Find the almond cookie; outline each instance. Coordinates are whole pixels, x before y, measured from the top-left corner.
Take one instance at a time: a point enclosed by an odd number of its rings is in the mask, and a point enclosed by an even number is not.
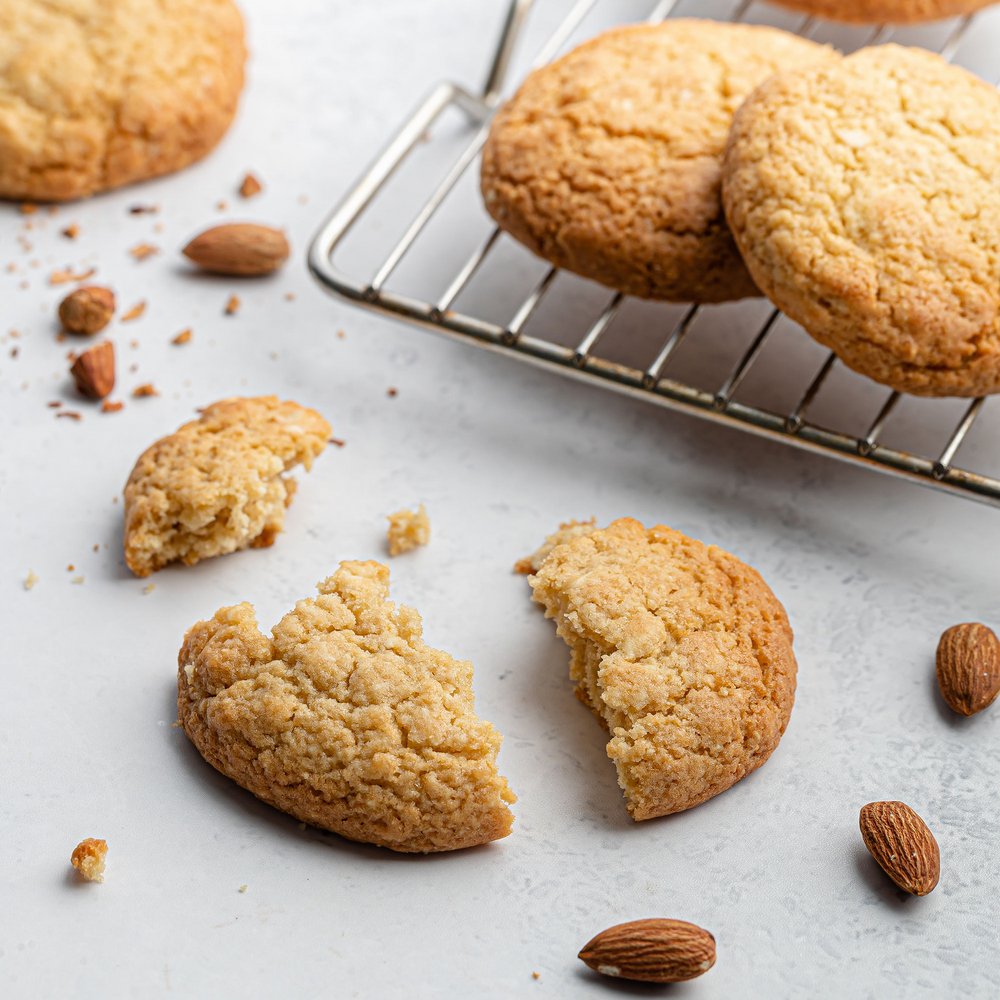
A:
[[[73,199],[180,169],[204,156],[220,140],[233,118],[242,86],[245,55],[242,19],[232,0],[171,0],[170,4],[145,0],[5,0],[0,6],[0,198],[54,201]]]
[[[270,546],[283,527],[285,508],[291,503],[296,483],[284,474],[301,463],[307,470],[326,444],[332,428],[317,411],[269,397],[225,399],[206,408],[200,418],[183,425],[177,432],[155,443],[140,456],[125,487],[125,560],[131,571],[142,578],[176,560],[191,566],[202,559],[247,548]]]
[[[571,650],[570,674],[578,696],[612,734],[606,750],[615,764],[631,818],[642,820],[688,809],[724,791],[766,761],[784,734],[795,698],[796,664],[792,649],[792,632],[784,609],[757,572],[728,553],[663,526],[648,529],[629,518],[614,521],[606,530],[572,522],[550,537],[532,560],[532,593]]]
[[[774,0],[781,5],[832,20],[860,23],[912,23],[937,20],[952,16],[971,13],[993,4],[997,0]]]
[[[854,369],[897,390],[928,396],[972,396],[1000,391],[1000,117],[1000,94],[990,85],[925,50],[886,46],[866,49],[831,64],[774,77],[755,92],[736,116],[724,164],[724,201],[730,224],[753,278],[774,303]]]
[[[508,836],[513,818],[508,806],[516,799],[496,767],[501,735],[473,712],[472,665],[424,644],[418,612],[388,602],[389,570],[371,561],[342,563],[336,572],[318,586],[319,596],[301,601],[274,628],[270,638],[259,632],[251,604],[225,608],[188,631],[179,655],[178,713],[185,731],[207,762],[264,801],[300,819],[351,839],[406,852],[438,852],[474,846]]]
[[[610,30],[529,76],[513,99],[496,116],[483,152],[481,187],[487,209],[501,228],[551,263],[632,295],[663,300],[718,302],[759,294],[741,261],[724,218],[719,194],[721,158],[734,111],[755,86],[781,68],[812,65],[831,56],[833,51],[774,28],[682,19]]]

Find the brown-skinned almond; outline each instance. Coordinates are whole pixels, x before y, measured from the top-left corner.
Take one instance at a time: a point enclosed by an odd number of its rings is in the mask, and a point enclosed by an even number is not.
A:
[[[589,968],[604,975],[645,982],[664,983],[686,981],[700,976],[714,965],[716,958],[716,944],[712,934],[692,923],[671,919],[643,919],[613,926],[595,936],[577,955]]]
[[[109,341],[103,341],[78,355],[72,365],[70,371],[78,390],[85,396],[96,399],[102,399],[109,395],[115,385],[115,357],[113,344]]]
[[[913,895],[924,896],[931,892],[938,883],[940,875],[940,853],[935,837],[922,819],[910,806],[898,801],[880,801],[867,804],[860,811],[860,830],[866,847],[875,860],[898,887]]]
[[[63,299],[58,308],[59,319],[64,329],[75,334],[93,335],[106,327],[113,316],[116,306],[115,294],[109,289],[99,286],[84,286],[74,290]]]
[[[213,227],[203,232],[190,241],[183,250],[184,255],[202,269],[219,274],[235,276],[258,276],[271,273],[279,268],[288,258],[290,251],[288,241],[282,232],[274,228],[252,223],[232,223]]]
[[[965,716],[976,714],[991,705],[1000,692],[1000,641],[991,629],[980,623],[961,623],[948,629],[941,635],[936,654],[936,670],[939,687],[943,698],[954,711]]]

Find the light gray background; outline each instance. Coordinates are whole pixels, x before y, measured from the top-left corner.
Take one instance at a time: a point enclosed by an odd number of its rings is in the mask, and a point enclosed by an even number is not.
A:
[[[297,996],[306,997],[570,997],[650,994],[593,977],[574,957],[589,936],[619,920],[658,915],[691,919],[716,933],[719,963],[703,980],[667,991],[673,997],[996,997],[999,710],[960,721],[941,704],[932,677],[937,635],[956,620],[998,621],[999,512],[682,418],[385,321],[321,294],[302,262],[309,235],[420,95],[445,74],[475,84],[501,16],[502,2],[245,2],[254,57],[239,121],[216,154],[182,175],[62,209],[55,217],[0,208],[0,262],[17,261],[16,273],[0,272],[0,337],[3,677],[0,705],[0,988],[7,997]],[[505,734],[500,764],[519,796],[514,834],[500,844],[449,856],[405,858],[306,829],[217,776],[173,727],[175,655],[186,627],[224,604],[249,599],[269,624],[344,558],[382,557],[385,513],[423,500],[435,526],[430,547],[392,563],[394,594],[423,612],[428,640],[475,662],[478,709]],[[800,665],[798,701],[785,739],[767,766],[724,795],[686,814],[636,825],[627,818],[598,725],[571,695],[565,650],[510,567],[563,518],[628,515],[669,524],[729,548],[760,569],[789,609]],[[274,393],[320,408],[347,444],[326,452],[302,485],[276,546],[155,575],[151,594],[122,567],[120,489],[138,452],[222,395]],[[93,263],[125,307],[149,300],[141,321],[113,325],[125,411],[105,416],[74,397],[52,316],[65,289],[46,285],[49,271]],[[878,797],[910,802],[937,832],[944,864],[940,888],[923,901],[898,894],[864,853],[856,827],[859,806]],[[239,284],[193,276],[175,251],[204,225],[241,216],[287,227],[296,257],[274,280]],[[71,848],[86,835],[111,844],[105,885],[77,885],[67,865]],[[996,50],[1000,20],[991,14],[970,40],[970,62]],[[471,199],[447,239],[474,241],[486,223]],[[244,204],[232,192],[246,168],[263,178],[265,194]],[[136,264],[126,250],[144,239],[163,247],[161,256]],[[85,413],[82,423],[57,418],[45,403],[56,398]],[[360,242],[391,237],[409,218],[403,213]],[[160,397],[133,401],[130,388],[152,379]],[[978,453],[998,461],[994,418]],[[244,301],[238,318],[220,315],[231,290]],[[159,216],[128,216],[137,201],[162,205]],[[168,338],[191,325],[194,342],[174,348]],[[685,4],[682,11],[724,12],[727,4]],[[83,230],[74,244],[58,234],[71,221]],[[549,2],[538,26],[569,5]],[[620,4],[624,16],[640,16],[642,4]],[[30,593],[21,586],[30,569],[40,578]]]

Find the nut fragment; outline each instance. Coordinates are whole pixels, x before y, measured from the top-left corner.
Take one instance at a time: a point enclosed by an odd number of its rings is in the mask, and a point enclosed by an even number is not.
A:
[[[59,305],[58,313],[61,324],[67,331],[80,334],[93,335],[106,327],[114,314],[116,303],[114,294],[110,289],[99,286],[83,286],[68,294]]]
[[[261,192],[262,185],[256,176],[251,173],[247,173],[244,178],[239,189],[240,196],[244,198],[249,198]]]
[[[287,260],[290,250],[287,240],[279,230],[257,224],[243,223],[221,225],[208,229],[189,242],[182,253],[200,267],[214,273],[239,276],[258,276],[273,272]]]
[[[102,399],[109,395],[115,385],[115,357],[113,344],[109,341],[103,341],[83,352],[76,358],[71,367],[70,372],[80,393],[93,399]]]
[[[104,839],[88,838],[79,843],[73,851],[71,857],[71,864],[81,877],[87,881],[104,882],[105,860],[107,853],[107,843]]]
[[[980,623],[962,623],[949,628],[942,634],[937,648],[936,661],[937,678],[942,697],[953,710],[967,717],[975,714],[990,706],[1000,692],[1000,641],[991,629]]]
[[[686,981],[700,976],[714,965],[716,958],[716,944],[712,934],[692,923],[670,919],[646,919],[616,925],[595,936],[577,955],[587,966],[601,974],[639,981],[663,983]]]
[[[880,801],[866,804],[860,811],[860,830],[866,847],[876,861],[900,889],[918,896],[927,895],[937,886],[940,875],[940,862],[939,847],[932,833],[920,816],[910,806],[898,801]]]

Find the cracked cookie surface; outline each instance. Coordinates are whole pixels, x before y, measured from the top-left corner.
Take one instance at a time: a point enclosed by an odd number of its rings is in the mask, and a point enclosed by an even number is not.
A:
[[[352,839],[406,852],[439,852],[479,845],[509,835],[513,818],[508,806],[516,800],[495,764],[502,738],[494,727],[474,714],[471,664],[425,645],[417,611],[388,602],[389,570],[371,561],[345,563],[318,587],[319,596],[303,600],[274,627],[270,638],[260,633],[249,603],[227,608],[189,630],[179,655],[178,713],[185,732],[210,764],[264,801],[300,819]]]
[[[993,4],[997,0],[774,0],[783,6],[816,15],[830,20],[863,23],[912,23],[936,20],[977,11]]]
[[[972,396],[1000,391],[1000,112],[1000,94],[984,81],[924,50],[885,46],[863,50],[832,65],[773,77],[756,91],[736,115],[724,163],[724,201],[730,224],[753,278],[774,303],[852,368],[899,391],[931,396]]]
[[[301,463],[307,470],[326,444],[332,428],[317,411],[270,396],[222,400],[206,408],[200,417],[152,445],[138,459],[125,488],[125,561],[133,573],[143,577],[177,560],[191,566],[202,559],[247,548],[270,546],[283,527],[285,509],[291,502],[297,483],[285,473]]]
[[[678,19],[658,25],[636,25],[606,32],[531,75],[495,118],[482,156],[481,189],[487,209],[502,229],[555,265],[635,296],[678,301],[725,301],[759,294],[741,261],[725,222],[719,194],[721,157],[734,112],[751,89],[781,68],[810,65],[831,55],[832,50],[772,28]]]
[[[550,537],[531,560],[533,595],[571,649],[570,673],[579,696],[611,733],[606,752],[615,764],[630,815],[641,820],[685,810],[721,793],[765,762],[776,747],[788,723],[794,699],[796,676],[791,629],[784,609],[758,573],[730,554],[662,526],[647,529],[629,518],[614,521],[606,530],[572,521]]]
[[[169,3],[146,0],[6,0],[0,7],[0,197],[62,202],[180,169],[202,157],[221,139],[234,116],[243,82],[245,53],[242,18],[232,0],[173,0]]]

